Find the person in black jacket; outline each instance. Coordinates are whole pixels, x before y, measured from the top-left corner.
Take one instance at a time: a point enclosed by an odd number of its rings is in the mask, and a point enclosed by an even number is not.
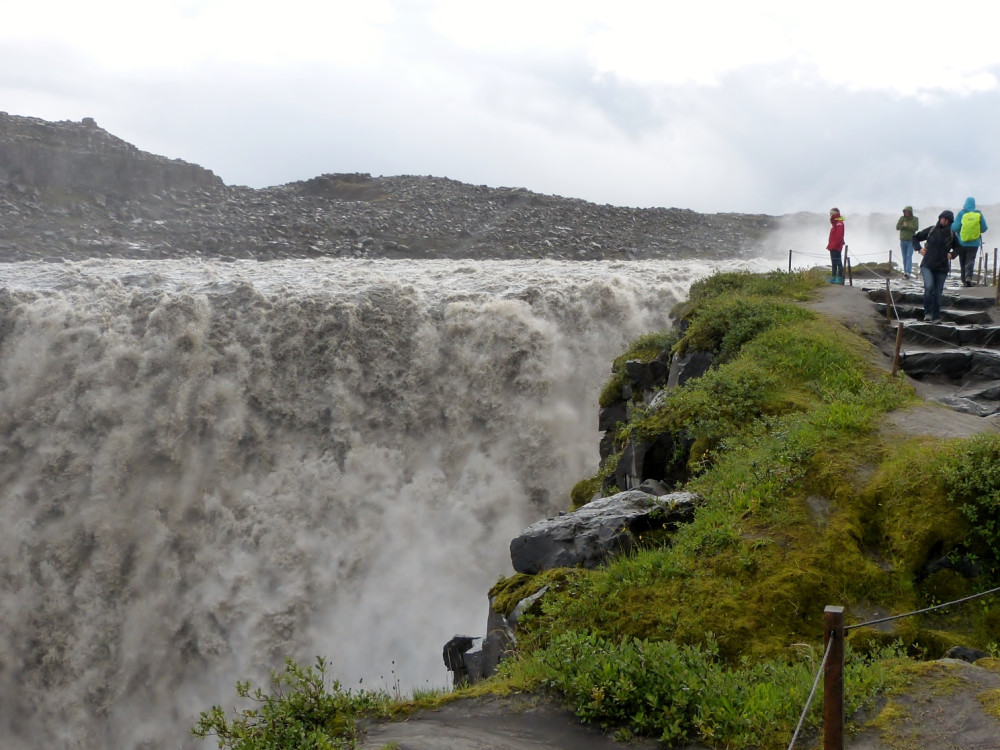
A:
[[[924,320],[936,323],[941,322],[941,299],[946,279],[950,269],[950,261],[957,252],[959,241],[953,230],[954,214],[949,210],[945,210],[939,215],[937,224],[919,231],[913,235],[912,242],[913,248],[923,256],[921,261],[920,268],[924,286]],[[920,242],[926,243],[921,249]]]

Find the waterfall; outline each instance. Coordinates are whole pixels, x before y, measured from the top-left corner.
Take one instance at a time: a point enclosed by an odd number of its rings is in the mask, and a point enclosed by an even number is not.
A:
[[[484,634],[488,586],[511,571],[507,545],[524,526],[567,507],[571,485],[594,472],[598,460],[597,397],[613,360],[637,334],[668,326],[668,311],[710,267],[696,262],[571,263],[564,262],[364,261],[213,262],[97,260],[63,264],[0,264],[0,726],[5,748],[196,748],[187,733],[202,709],[231,703],[236,679],[262,680],[288,656],[307,663],[323,654],[344,686],[399,689],[447,684],[440,648],[455,633]]]

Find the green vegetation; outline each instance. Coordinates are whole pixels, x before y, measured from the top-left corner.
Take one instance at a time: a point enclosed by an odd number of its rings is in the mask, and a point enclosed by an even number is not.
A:
[[[799,304],[822,284],[822,273],[767,274],[722,273],[693,285],[689,300],[673,311],[687,323],[684,332],[654,332],[635,342],[614,363],[601,406],[623,398],[627,360],[651,361],[694,351],[711,352],[715,364],[706,374],[659,395],[654,406],[633,400],[630,423],[619,425],[612,453],[601,470],[577,484],[571,497],[574,507],[614,492],[614,469],[629,441],[671,437],[674,451],[667,466],[678,485],[703,497],[694,519],[667,539],[652,534],[640,548],[596,570],[567,569],[503,578],[489,592],[497,610],[508,614],[523,599],[545,590],[520,618],[517,653],[501,665],[501,674],[462,693],[545,691],[558,695],[584,720],[616,730],[621,738],[650,735],[672,744],[695,742],[718,748],[786,747],[821,659],[823,607],[832,603],[847,607],[848,623],[865,623],[873,611],[908,612],[994,587],[1000,577],[1000,435],[948,441],[885,435],[880,430],[886,413],[918,401],[907,384],[871,364],[869,343]],[[956,643],[995,652],[1000,606],[985,597],[973,603],[895,622],[891,633],[865,627],[851,632],[846,682],[849,714],[904,685],[914,672],[912,657],[937,657]],[[247,715],[251,725],[228,723],[215,708],[198,725],[205,734],[239,738],[262,725],[261,715]],[[384,710],[378,700],[366,698],[349,709]],[[345,718],[349,710],[335,701],[324,709]],[[808,716],[807,727],[818,727],[819,700]],[[233,748],[286,747],[279,744],[230,744]],[[978,568],[978,578],[960,571]]]
[[[945,478],[949,500],[957,504],[970,525],[967,548],[970,553],[975,555],[993,578],[1000,574],[1000,440],[994,435],[977,436],[959,445],[945,471]]]
[[[535,653],[533,659],[501,663],[503,677],[531,687],[554,690],[565,696],[581,719],[615,729],[620,739],[650,735],[673,747],[696,738],[702,742],[733,748],[786,746],[806,702],[822,654],[808,650],[796,661],[771,661],[731,668],[722,662],[711,638],[702,648],[680,645],[672,641],[614,640],[572,630],[556,636],[548,646]],[[898,649],[890,648],[865,658],[851,654],[847,660],[845,673],[848,714],[870,705],[873,694],[902,686],[907,678]],[[815,722],[821,713],[819,704],[810,705],[810,714]]]
[[[344,690],[339,682],[327,680],[325,660],[318,658],[315,667],[302,667],[288,658],[283,673],[271,672],[272,693],[266,693],[259,687],[252,690],[249,682],[237,682],[236,693],[251,706],[237,711],[235,718],[229,719],[221,707],[217,706],[201,713],[199,721],[192,731],[195,736],[203,739],[212,736],[218,738],[218,747],[240,750],[345,750],[355,747],[356,721],[360,715],[386,712],[390,699],[387,693],[381,692]]]

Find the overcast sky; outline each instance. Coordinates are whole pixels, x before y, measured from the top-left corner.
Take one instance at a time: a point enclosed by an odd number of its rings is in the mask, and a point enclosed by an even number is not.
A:
[[[779,214],[839,207],[846,213],[899,210],[903,204],[959,207],[967,194],[984,204],[1000,202],[1000,44],[1000,3],[990,0],[959,3],[777,0],[742,3],[738,0],[504,0],[280,0],[36,0],[6,4],[0,19],[0,111],[61,121],[93,117],[101,127],[144,150],[201,164],[230,184],[265,187],[334,172],[434,175],[492,187],[509,186],[611,204]]]

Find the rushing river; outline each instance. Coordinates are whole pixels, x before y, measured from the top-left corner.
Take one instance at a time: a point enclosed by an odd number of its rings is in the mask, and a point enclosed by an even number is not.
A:
[[[200,747],[187,734],[201,709],[232,704],[236,679],[260,681],[287,656],[307,663],[326,655],[344,685],[405,690],[447,685],[440,647],[455,633],[484,634],[488,587],[510,569],[509,542],[526,525],[566,507],[571,485],[594,471],[598,459],[597,396],[615,358],[636,335],[669,325],[668,312],[695,280],[720,267],[770,269],[781,263],[638,262],[624,263],[397,261],[192,262],[192,261],[0,264],[0,736],[4,750]]]

